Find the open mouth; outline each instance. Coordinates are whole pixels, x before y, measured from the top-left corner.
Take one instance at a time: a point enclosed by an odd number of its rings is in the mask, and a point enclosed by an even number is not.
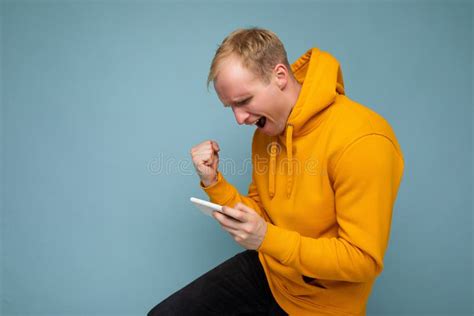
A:
[[[265,125],[266,121],[266,117],[262,116],[264,117],[262,117],[255,123],[259,128],[263,128]]]

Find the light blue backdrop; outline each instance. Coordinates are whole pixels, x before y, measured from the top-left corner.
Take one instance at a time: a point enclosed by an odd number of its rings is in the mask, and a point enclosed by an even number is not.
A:
[[[213,91],[207,92],[205,85],[209,64],[220,40],[236,27],[258,26],[272,29],[282,38],[292,62],[313,45],[332,53],[342,65],[348,96],[382,114],[392,125],[404,150],[406,169],[393,216],[390,245],[385,258],[385,270],[378,279],[368,306],[368,315],[472,314],[472,176],[472,27],[473,5],[469,2],[335,2],[179,2],[47,1],[27,2],[2,1],[1,8],[1,167],[1,310],[4,315],[143,315],[161,300],[242,249],[210,218],[204,216],[190,205],[189,196],[206,197],[199,187],[188,153],[192,146],[211,137],[220,143],[228,180],[244,193],[250,180],[248,164],[252,127],[237,126],[230,109],[223,109]]]

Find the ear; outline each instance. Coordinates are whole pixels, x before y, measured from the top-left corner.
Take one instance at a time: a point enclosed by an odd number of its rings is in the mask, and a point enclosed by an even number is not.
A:
[[[280,90],[284,90],[286,87],[288,83],[289,75],[287,67],[283,64],[277,64],[274,68],[274,78]]]

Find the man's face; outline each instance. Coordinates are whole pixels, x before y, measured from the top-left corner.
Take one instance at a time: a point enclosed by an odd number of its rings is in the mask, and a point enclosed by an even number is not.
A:
[[[262,132],[273,137],[283,132],[291,107],[288,106],[286,97],[283,92],[283,88],[286,83],[286,78],[279,79],[275,72],[272,76],[269,84],[264,83],[261,79],[257,78],[251,71],[243,67],[238,57],[234,56],[229,56],[220,62],[217,76],[214,82],[214,86],[219,98],[224,105],[232,108],[236,120],[238,124],[256,125]]]

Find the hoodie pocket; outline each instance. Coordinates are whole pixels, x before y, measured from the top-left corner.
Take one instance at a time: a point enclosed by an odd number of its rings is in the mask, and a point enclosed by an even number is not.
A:
[[[303,275],[302,274],[303,281],[307,284],[308,284],[324,289],[328,289],[318,280],[314,278]]]

